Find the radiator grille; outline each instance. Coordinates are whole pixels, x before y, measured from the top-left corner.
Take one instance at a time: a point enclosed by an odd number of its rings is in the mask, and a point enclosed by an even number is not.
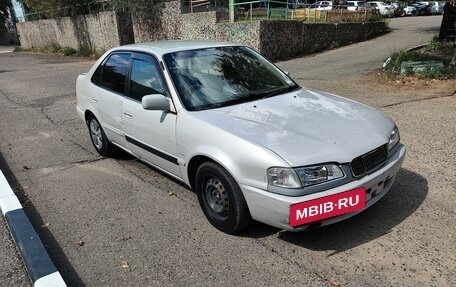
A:
[[[367,153],[352,160],[350,164],[353,175],[357,177],[364,175],[375,170],[381,166],[381,165],[387,161],[388,155],[387,145],[384,145]]]

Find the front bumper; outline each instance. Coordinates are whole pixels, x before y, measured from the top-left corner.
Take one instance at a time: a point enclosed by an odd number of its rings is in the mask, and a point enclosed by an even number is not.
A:
[[[295,197],[286,196],[273,193],[247,185],[240,185],[249,208],[250,213],[253,219],[278,228],[286,230],[294,231],[305,230],[316,223],[313,223],[295,228],[289,226],[289,209],[290,205],[307,201],[363,187],[366,189],[366,206],[365,210],[381,199],[387,193],[391,187],[398,171],[401,167],[405,158],[406,150],[405,146],[401,144],[394,154],[390,157],[387,163],[383,167],[371,174],[338,187],[324,191],[303,196]],[[357,214],[364,210],[354,212],[327,219],[318,222],[319,226],[327,225],[344,220]]]

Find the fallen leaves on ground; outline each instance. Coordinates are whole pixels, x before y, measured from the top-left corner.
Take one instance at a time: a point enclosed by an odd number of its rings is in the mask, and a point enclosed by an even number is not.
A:
[[[50,225],[50,223],[43,223],[45,224],[41,225],[41,228],[48,228]]]
[[[331,285],[332,286],[341,286],[341,284],[337,279],[333,278],[332,277],[329,281],[329,282]]]
[[[85,241],[81,240],[79,240],[76,242],[78,246],[83,246],[85,243]]]
[[[127,241],[128,240],[133,238],[130,236],[123,236],[122,239],[123,241]]]
[[[121,268],[126,269],[130,267],[128,262],[126,261],[120,261],[120,267],[123,267]]]
[[[172,192],[168,192],[168,196],[173,196],[175,194]]]

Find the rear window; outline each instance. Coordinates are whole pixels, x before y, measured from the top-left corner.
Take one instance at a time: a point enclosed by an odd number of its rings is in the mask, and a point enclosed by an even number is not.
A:
[[[116,92],[123,94],[125,89],[125,83],[128,66],[130,55],[129,53],[118,53],[116,54],[112,54],[104,66],[101,75],[101,79],[100,84],[101,86]]]

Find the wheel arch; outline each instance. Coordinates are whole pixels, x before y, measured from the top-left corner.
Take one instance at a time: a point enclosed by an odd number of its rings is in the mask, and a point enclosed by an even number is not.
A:
[[[88,123],[90,118],[96,118],[95,114],[91,111],[90,110],[86,110],[84,113],[84,118],[87,125]]]
[[[226,168],[226,167],[219,162],[207,155],[197,154],[199,155],[194,155],[189,161],[187,165],[187,173],[189,184],[193,191],[194,189],[195,191],[195,185],[194,187],[195,182],[196,174],[199,167],[205,162],[214,162],[220,165],[226,170],[230,173]]]

